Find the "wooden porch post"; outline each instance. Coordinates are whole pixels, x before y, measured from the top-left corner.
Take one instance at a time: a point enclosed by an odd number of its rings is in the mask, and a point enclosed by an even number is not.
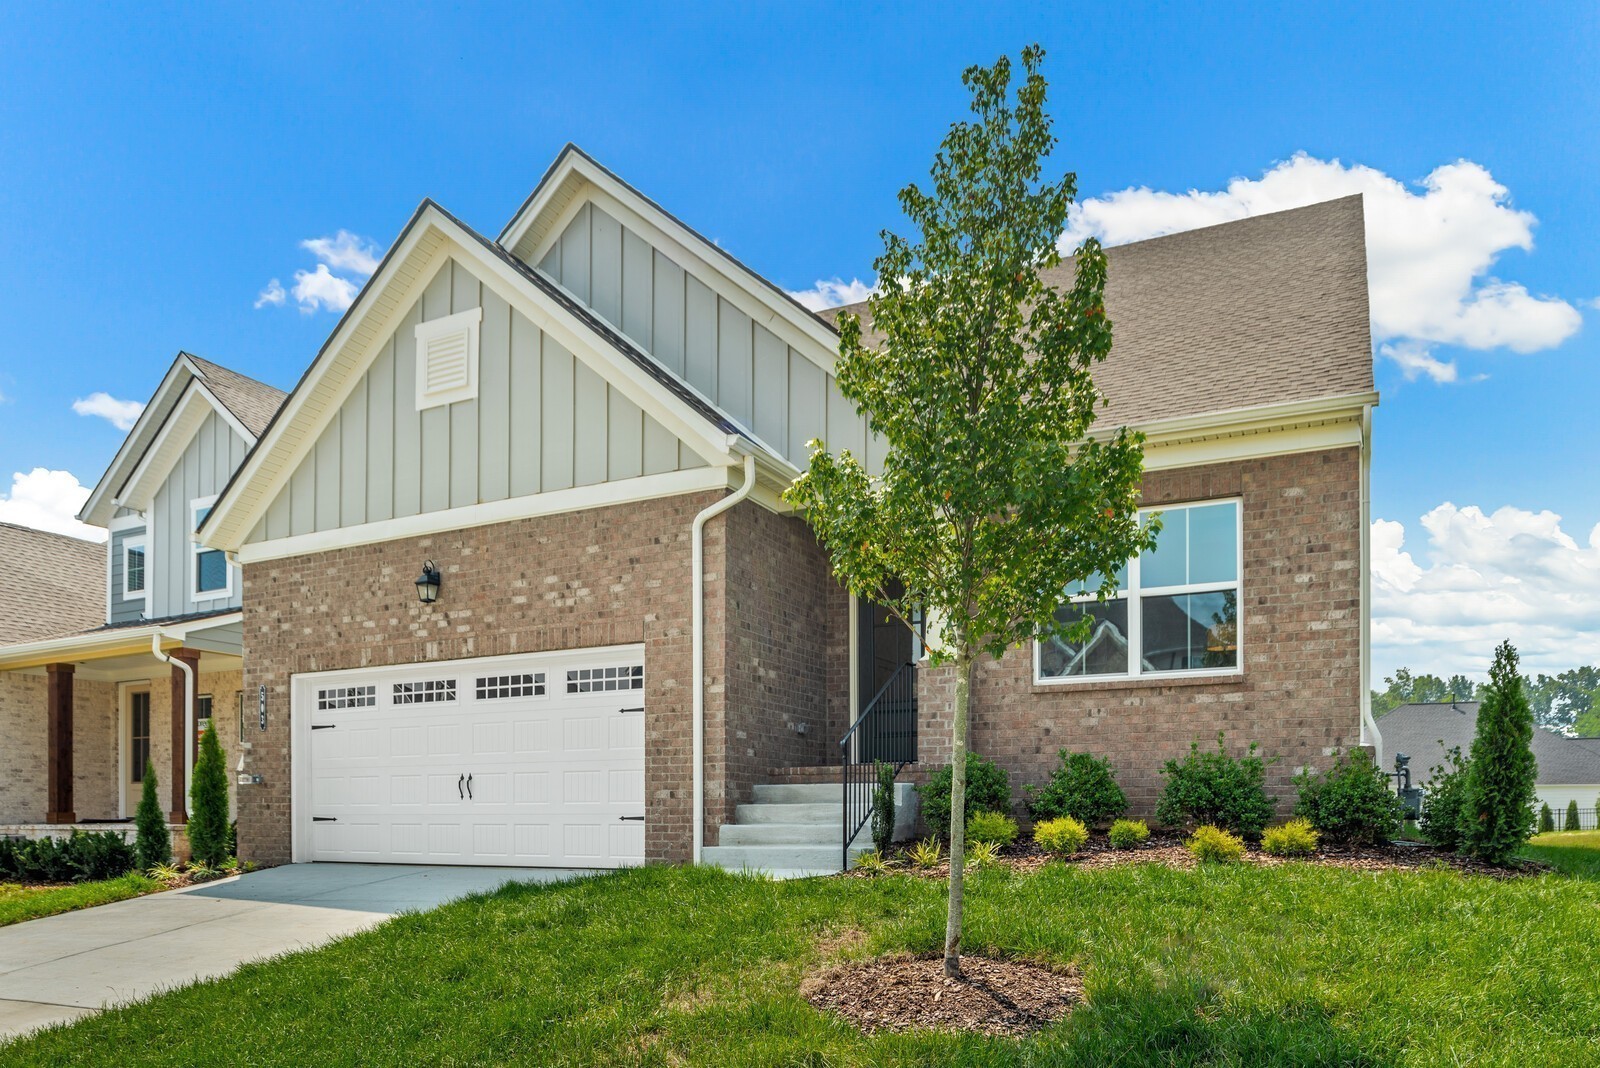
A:
[[[186,752],[194,751],[196,740],[185,727],[194,710],[186,710],[188,698],[185,672],[175,664],[171,668],[170,734],[171,738],[171,770],[169,780],[171,787],[171,805],[168,819],[172,824],[187,824],[187,812]],[[174,659],[184,661],[195,673],[195,690],[198,695],[200,651],[179,649],[167,654]]]
[[[73,800],[73,713],[75,664],[52,664],[47,666],[47,802],[46,823],[76,823]]]

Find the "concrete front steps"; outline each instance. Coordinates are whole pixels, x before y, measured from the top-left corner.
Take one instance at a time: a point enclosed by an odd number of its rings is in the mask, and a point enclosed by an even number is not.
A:
[[[799,784],[764,784],[755,786],[751,803],[736,806],[736,822],[720,828],[719,844],[702,849],[702,863],[736,871],[758,871],[782,878],[837,873],[843,861],[843,787],[839,782]],[[896,784],[897,830],[905,823],[907,836],[915,822],[916,795],[909,784]],[[854,837],[849,850],[850,861],[872,849],[869,824]]]

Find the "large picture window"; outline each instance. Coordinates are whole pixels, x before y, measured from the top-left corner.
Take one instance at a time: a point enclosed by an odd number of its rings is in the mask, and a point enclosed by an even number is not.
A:
[[[1103,602],[1097,599],[1098,577],[1091,579],[1057,611],[1057,619],[1072,623],[1086,616],[1092,621],[1088,637],[1080,643],[1056,638],[1036,644],[1036,676],[1041,683],[1181,674],[1227,674],[1237,672],[1241,664],[1238,615],[1241,561],[1240,502],[1232,500],[1151,509],[1142,514],[1161,514],[1162,527],[1156,549],[1133,560],[1116,575],[1117,595]]]

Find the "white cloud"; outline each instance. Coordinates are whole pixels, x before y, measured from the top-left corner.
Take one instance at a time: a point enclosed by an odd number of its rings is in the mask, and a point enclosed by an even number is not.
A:
[[[132,428],[143,411],[145,406],[143,402],[117,399],[102,391],[97,391],[84,398],[73,400],[72,409],[79,415],[104,418],[120,430],[126,431]]]
[[[1519,648],[1527,671],[1554,671],[1600,661],[1600,525],[1581,544],[1562,529],[1560,516],[1549,511],[1533,512],[1505,506],[1487,515],[1477,506],[1458,507],[1447,501],[1420,518],[1427,546],[1407,548],[1406,529],[1401,523],[1378,519],[1372,526],[1373,638],[1375,682],[1402,666],[1443,675],[1460,672],[1483,677],[1497,642],[1508,639]]]
[[[340,228],[333,237],[323,237],[304,240],[300,243],[301,247],[313,253],[319,261],[332,268],[351,272],[364,278],[375,272],[379,264],[378,249],[372,241]]]
[[[865,301],[873,292],[874,287],[855,278],[848,282],[836,277],[830,280],[819,279],[810,290],[788,291],[789,295],[809,310],[817,311]]]
[[[1578,330],[1582,317],[1572,304],[1558,297],[1532,294],[1520,283],[1503,281],[1490,273],[1500,256],[1510,249],[1532,250],[1535,216],[1511,207],[1509,191],[1479,164],[1465,160],[1440,166],[1412,187],[1373,168],[1314,158],[1302,153],[1269,169],[1259,178],[1234,178],[1224,190],[1172,193],[1134,187],[1075,204],[1062,246],[1071,248],[1090,234],[1114,245],[1350,195],[1364,193],[1372,322],[1377,341],[1404,342],[1379,349],[1382,355],[1396,360],[1411,378],[1423,373],[1440,382],[1456,380],[1453,366],[1430,356],[1430,346],[1444,344],[1476,349],[1507,348],[1523,353],[1555,347]]]
[[[260,291],[254,305],[257,309],[285,305],[291,296],[302,314],[310,314],[320,310],[343,312],[352,304],[362,285],[379,266],[379,250],[372,241],[341,228],[334,235],[301,240],[298,246],[311,253],[319,261],[313,270],[295,270],[293,287],[286,289],[276,276]]]
[[[278,278],[274,277],[269,282],[260,292],[253,306],[257,309],[267,306],[280,306],[284,304],[287,296],[286,292]]]
[[[0,493],[0,521],[68,535],[94,541],[104,541],[107,535],[105,530],[79,522],[75,517],[88,497],[90,490],[82,485],[70,472],[38,467],[27,473],[15,472],[9,494]]]

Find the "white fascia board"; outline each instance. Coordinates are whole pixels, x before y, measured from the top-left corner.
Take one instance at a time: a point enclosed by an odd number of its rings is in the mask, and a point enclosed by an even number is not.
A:
[[[1144,433],[1148,444],[1168,445],[1216,437],[1280,430],[1322,421],[1360,418],[1365,408],[1378,404],[1378,394],[1369,392],[1198,414],[1133,424],[1128,428]],[[1109,439],[1116,431],[1117,425],[1109,421],[1108,413],[1103,413],[1089,436],[1102,440]]]
[[[208,415],[215,411],[245,442],[247,449],[255,444],[255,438],[200,380],[195,379],[144,454],[113,504],[143,512],[148,510],[160,485],[166,479]]]
[[[242,622],[242,610],[178,623],[152,623],[14,645],[0,649],[0,670],[48,662],[93,660],[100,657],[123,655],[130,650],[149,650],[151,637],[158,635],[172,639],[167,648],[179,648],[189,633]]]
[[[839,337],[821,321],[758,278],[751,269],[733,259],[581,153],[568,148],[535,193],[502,232],[497,243],[514,252],[543,215],[554,214],[523,261],[536,266],[560,236],[565,224],[586,200],[594,201],[747,315],[832,374]]]
[[[158,432],[172,408],[181,397],[181,390],[189,380],[197,377],[195,368],[181,353],[171,366],[91,493],[77,517],[82,522],[104,527],[112,519],[117,506],[112,499],[115,490],[127,481],[124,471],[131,465],[142,459],[151,436]]]

